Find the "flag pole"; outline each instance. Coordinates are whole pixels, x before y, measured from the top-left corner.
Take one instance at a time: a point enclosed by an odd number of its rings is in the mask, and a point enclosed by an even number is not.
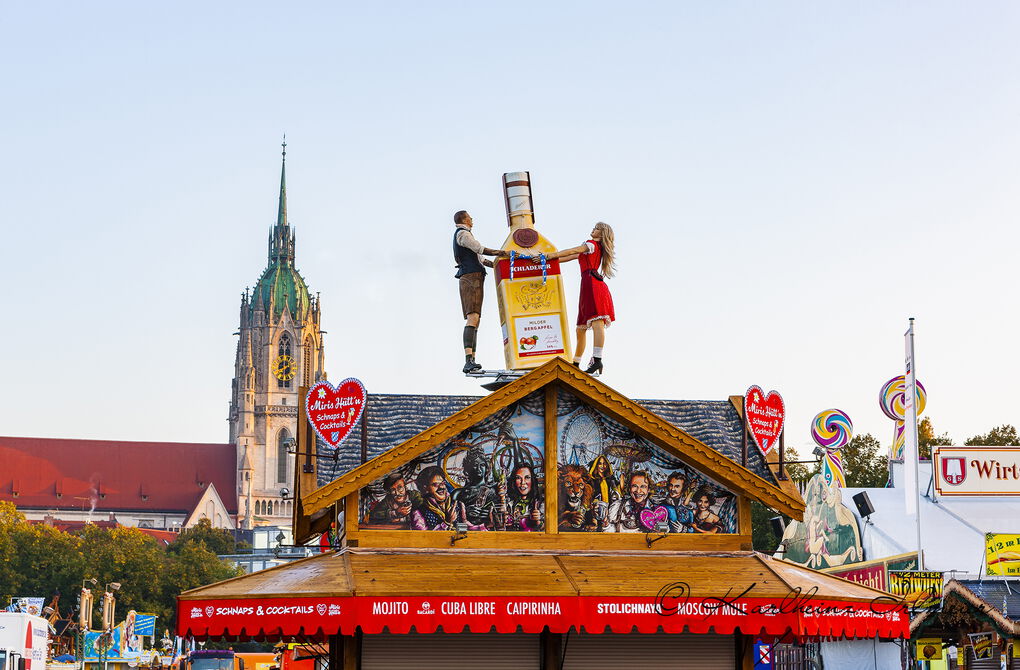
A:
[[[908,329],[905,335],[905,359],[904,418],[905,422],[904,459],[906,510],[908,515],[912,513],[916,515],[916,528],[919,569],[924,570],[922,539],[918,460],[918,449],[916,365],[914,343],[914,318],[910,316]]]

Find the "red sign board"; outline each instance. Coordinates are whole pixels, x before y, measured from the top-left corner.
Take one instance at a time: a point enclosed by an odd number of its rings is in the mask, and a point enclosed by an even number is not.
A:
[[[887,573],[885,564],[879,564],[861,568],[841,570],[826,570],[828,574],[880,590],[887,591]]]
[[[346,439],[353,427],[358,421],[365,406],[367,395],[364,385],[356,378],[349,378],[342,381],[335,387],[327,381],[319,381],[310,388],[305,400],[308,421],[322,440],[332,447],[337,448]]]
[[[744,410],[748,429],[754,440],[763,453],[767,455],[777,444],[783,428],[785,417],[785,408],[781,395],[773,390],[766,395],[760,387],[753,385],[745,393]]]
[[[560,597],[468,597],[445,596],[365,597],[282,598],[222,600],[182,600],[178,602],[177,635],[203,637],[325,635],[354,633],[357,627],[367,634],[381,633],[385,627],[392,633],[435,632],[440,625],[445,632],[461,631],[488,632],[494,627],[501,633],[524,632],[537,633],[548,627],[551,632],[566,632],[572,628],[592,632],[627,633],[635,627],[645,634],[662,629],[673,634],[681,632],[731,634],[738,628],[748,634],[780,636],[790,631],[796,636],[901,637],[909,636],[909,620],[904,608],[891,603],[803,599],[731,598],[606,597],[588,596]]]

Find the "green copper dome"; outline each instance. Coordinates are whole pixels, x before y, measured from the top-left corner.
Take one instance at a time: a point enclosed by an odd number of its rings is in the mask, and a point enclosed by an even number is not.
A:
[[[311,302],[308,288],[300,273],[290,264],[272,263],[263,273],[254,289],[253,304],[261,302],[267,312],[272,305],[273,317],[279,317],[285,308],[289,311],[293,320],[297,322],[304,322],[309,312]]]
[[[294,266],[295,254],[295,238],[287,219],[287,208],[285,170],[286,142],[284,144],[278,217],[269,239],[269,264],[254,288],[251,303],[253,309],[260,306],[268,312],[271,308],[274,319],[280,316],[286,307],[294,321],[303,322],[308,315],[311,305],[310,293],[303,278]]]

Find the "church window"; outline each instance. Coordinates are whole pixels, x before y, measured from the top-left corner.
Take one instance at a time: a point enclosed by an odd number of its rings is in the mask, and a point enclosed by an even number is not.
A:
[[[277,449],[277,481],[285,484],[289,482],[288,476],[290,468],[288,466],[288,443],[291,439],[291,434],[287,428],[284,428],[279,431]]]

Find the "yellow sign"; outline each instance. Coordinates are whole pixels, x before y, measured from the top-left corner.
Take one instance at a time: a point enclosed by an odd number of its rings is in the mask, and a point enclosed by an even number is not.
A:
[[[965,668],[967,665],[967,661],[971,652],[971,648],[967,646],[963,646],[958,649],[957,668]]]
[[[943,588],[943,572],[915,571],[889,571],[889,592],[902,597],[910,608],[923,608],[936,606],[941,600]]]
[[[1014,639],[1011,644],[1012,648],[1012,654],[1014,658],[1020,658],[1020,639]]]
[[[999,575],[1020,576],[1020,534],[1001,534],[987,533],[986,538],[986,575]]]
[[[546,261],[543,256],[556,251],[555,246],[535,229],[529,173],[505,173],[504,185],[510,234],[501,248],[513,254],[513,258],[500,258],[495,263],[495,276],[506,364],[509,370],[536,368],[555,357],[570,360],[572,354],[563,282],[559,261]]]
[[[985,633],[968,634],[970,640],[973,645],[974,655],[976,659],[993,658],[994,632],[983,632]]]
[[[916,658],[919,660],[942,660],[942,640],[938,638],[921,638],[916,641]]]

